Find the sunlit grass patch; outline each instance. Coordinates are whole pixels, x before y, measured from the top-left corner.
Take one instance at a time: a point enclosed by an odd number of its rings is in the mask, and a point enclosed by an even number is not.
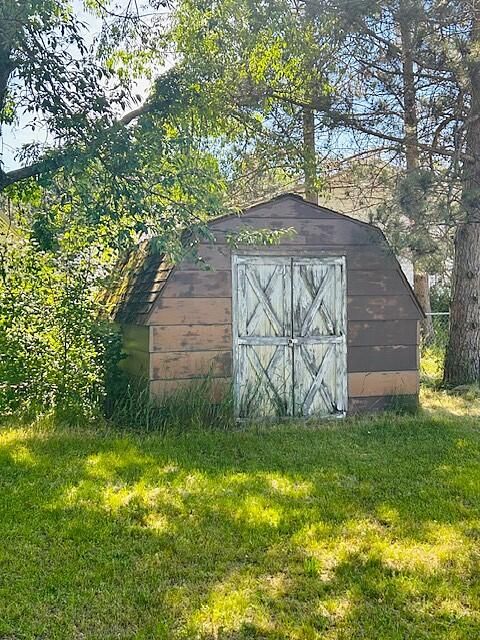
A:
[[[0,432],[0,638],[99,639],[237,640],[260,639],[337,640],[471,639],[480,637],[480,433],[475,402],[426,389],[421,413],[411,416],[386,415],[318,425],[286,425],[163,435],[89,428],[70,430],[55,425],[13,428]]]
[[[233,572],[211,590],[205,603],[192,615],[187,627],[190,634],[194,636],[200,634],[210,637],[218,637],[219,633],[226,634],[232,633],[254,624],[259,629],[267,630],[269,625],[269,618],[268,613],[257,593],[263,588],[261,582],[256,576],[252,576],[249,572]]]
[[[423,381],[429,384],[436,384],[442,381],[445,359],[445,348],[437,345],[431,345],[422,349],[420,361],[420,373]]]
[[[423,410],[429,413],[436,415],[442,414],[443,417],[448,418],[453,416],[464,417],[476,417],[480,416],[480,393],[475,394],[472,389],[471,394],[461,395],[452,391],[444,390],[434,390],[428,387],[423,387],[420,394],[421,403]]]

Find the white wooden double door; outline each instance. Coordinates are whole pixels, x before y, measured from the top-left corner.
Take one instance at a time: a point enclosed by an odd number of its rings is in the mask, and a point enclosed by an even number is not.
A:
[[[269,416],[340,416],[345,414],[347,400],[345,259],[341,257],[311,258],[252,256],[233,255],[233,320],[234,386],[237,417]]]

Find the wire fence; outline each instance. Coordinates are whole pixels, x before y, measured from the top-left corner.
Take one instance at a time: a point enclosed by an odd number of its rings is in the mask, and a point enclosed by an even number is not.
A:
[[[427,314],[427,321],[426,323],[427,327],[422,338],[422,348],[427,347],[436,346],[441,348],[445,348],[448,342],[449,326],[449,312],[433,312]]]
[[[445,356],[445,352],[448,340],[449,330],[449,312],[432,312],[427,315],[427,320],[422,331],[420,352],[421,356],[421,372],[424,379],[437,380],[442,379],[443,375]]]

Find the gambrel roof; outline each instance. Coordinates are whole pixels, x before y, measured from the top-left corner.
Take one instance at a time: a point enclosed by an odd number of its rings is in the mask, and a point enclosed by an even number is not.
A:
[[[336,255],[342,253],[342,237],[348,246],[350,256],[357,246],[359,251],[367,245],[380,246],[385,255],[386,268],[398,270],[401,281],[417,312],[417,319],[423,318],[423,311],[406,277],[381,230],[367,223],[306,201],[300,195],[287,193],[254,205],[241,213],[222,216],[211,220],[206,225],[224,248],[227,233],[234,233],[246,227],[261,228],[285,228],[286,224],[298,229],[297,249],[304,243],[321,246],[323,252],[334,240]],[[155,242],[146,240],[119,264],[117,287],[109,293],[106,305],[109,314],[115,321],[126,324],[148,325],[151,314],[164,289],[171,274],[176,269],[165,255],[156,251]],[[341,231],[339,237],[331,237],[337,228]],[[272,247],[257,247],[257,251],[264,248],[267,253]],[[206,245],[207,241],[203,240],[197,246]],[[282,241],[279,246],[285,246]],[[224,253],[230,253],[228,248]]]

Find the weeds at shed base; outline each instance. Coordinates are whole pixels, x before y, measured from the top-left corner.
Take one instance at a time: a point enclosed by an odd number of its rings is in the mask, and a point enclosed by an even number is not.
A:
[[[212,401],[215,397],[214,382],[211,378],[207,377],[193,382],[187,387],[176,390],[159,398],[152,398],[147,380],[129,381],[121,397],[117,398],[110,417],[111,423],[124,428],[160,432],[171,432],[195,430],[226,429],[233,428],[235,424],[234,418],[232,394],[230,389],[219,399]]]

